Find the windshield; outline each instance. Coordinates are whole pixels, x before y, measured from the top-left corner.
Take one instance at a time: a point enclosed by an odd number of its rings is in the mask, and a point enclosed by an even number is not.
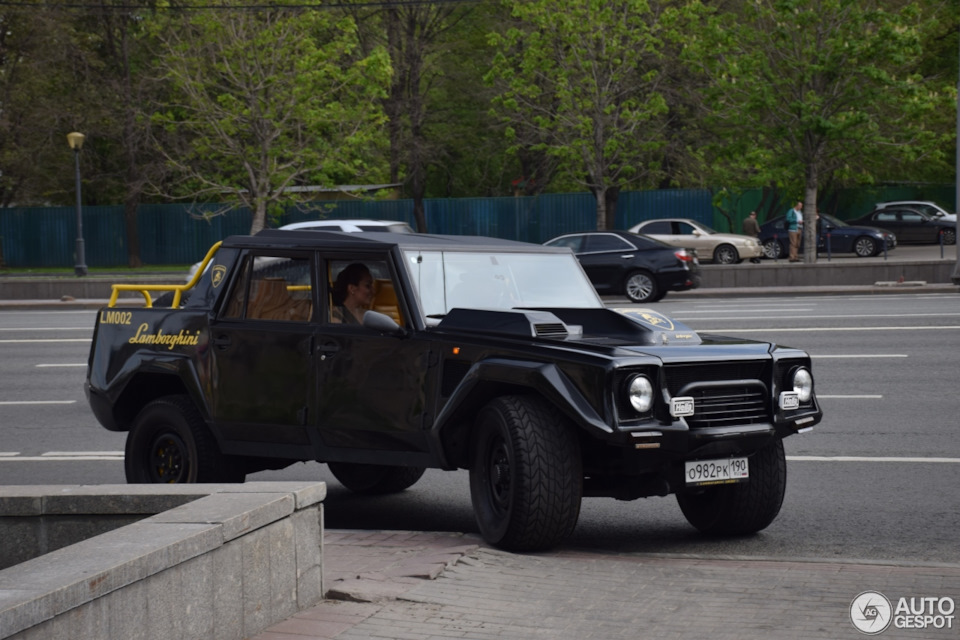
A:
[[[531,308],[603,308],[602,303],[573,254],[526,253],[454,252],[407,250],[405,254],[407,267],[419,295],[421,308],[429,320],[438,321],[452,308],[496,309]]]

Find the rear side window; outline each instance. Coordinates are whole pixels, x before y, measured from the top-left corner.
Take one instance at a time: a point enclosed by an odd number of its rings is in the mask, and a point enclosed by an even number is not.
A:
[[[227,318],[264,321],[309,322],[313,316],[313,292],[315,285],[309,258],[268,255],[247,255],[244,260],[240,275],[229,295],[223,316]]]

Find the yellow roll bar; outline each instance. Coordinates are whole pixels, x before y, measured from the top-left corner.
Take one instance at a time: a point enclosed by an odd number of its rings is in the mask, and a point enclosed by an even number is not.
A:
[[[209,250],[193,276],[187,284],[177,285],[151,284],[113,284],[108,307],[115,307],[120,291],[127,291],[139,292],[144,296],[146,308],[152,307],[152,299],[149,292],[166,291],[173,291],[174,295],[171,308],[175,308],[179,306],[183,292],[194,287],[202,276],[213,257],[219,249],[222,243],[217,241]]]

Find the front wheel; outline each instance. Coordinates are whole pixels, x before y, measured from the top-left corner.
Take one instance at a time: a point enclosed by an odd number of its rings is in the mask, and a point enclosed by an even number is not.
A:
[[[355,493],[369,495],[383,495],[401,492],[413,485],[425,474],[425,468],[352,463],[338,463],[330,462],[327,466],[336,479],[348,489]]]
[[[748,482],[708,487],[703,489],[678,492],[677,499],[681,509],[688,522],[703,533],[710,535],[729,536],[752,534],[765,528],[773,521],[780,511],[786,487],[786,463],[783,445],[781,439],[777,439],[749,457],[749,478]]]
[[[651,273],[641,270],[630,273],[625,282],[625,294],[632,302],[639,303],[657,301],[660,297],[657,284]]]
[[[582,495],[582,467],[579,442],[572,427],[557,409],[539,398],[528,396],[504,396],[492,400],[479,412],[471,455],[470,480],[471,498],[481,534],[487,542],[504,549],[518,551],[544,550],[553,547],[571,534],[578,520]]]
[[[857,238],[854,244],[854,252],[859,257],[870,257],[878,253],[878,247],[876,242],[871,238],[865,236]]]
[[[740,260],[739,254],[736,248],[728,244],[721,244],[715,249],[713,259],[714,262],[720,264],[734,264],[739,262]]]
[[[951,229],[945,229],[942,233],[943,244],[948,245],[952,245],[956,244],[956,234],[955,230]]]
[[[245,474],[240,461],[223,455],[220,451],[215,439],[196,408],[187,396],[178,395],[160,398],[146,405],[137,416],[126,440],[125,453],[125,473],[128,483],[198,483],[243,482]]]

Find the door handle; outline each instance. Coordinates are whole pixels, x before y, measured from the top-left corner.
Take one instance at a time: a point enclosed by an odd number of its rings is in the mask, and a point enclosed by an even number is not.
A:
[[[336,354],[340,349],[340,345],[335,342],[329,341],[321,344],[319,349],[320,355],[320,360],[325,360],[329,356]]]
[[[222,334],[213,338],[212,342],[214,347],[220,350],[224,350],[229,349],[232,345],[232,341],[229,335]]]

